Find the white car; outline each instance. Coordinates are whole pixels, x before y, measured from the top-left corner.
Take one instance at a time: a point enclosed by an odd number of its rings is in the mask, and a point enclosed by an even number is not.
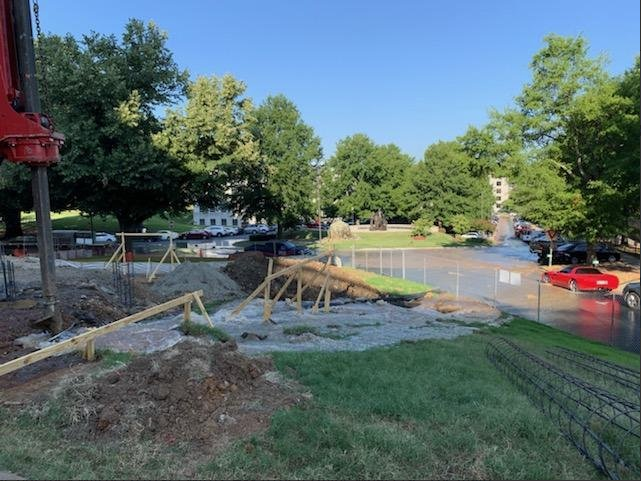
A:
[[[231,226],[223,226],[224,232],[225,230],[226,235],[234,235],[238,234],[239,231],[237,227]]]
[[[177,239],[179,235],[178,233],[170,230],[159,230],[158,233],[163,235],[159,238],[162,240]]]
[[[104,232],[96,232],[93,238],[91,237],[91,233],[87,232],[77,233],[75,241],[76,245],[84,245],[105,244],[109,244],[116,243],[117,239],[114,235]]]
[[[483,239],[483,238],[482,234],[477,231],[471,231],[461,235],[461,238],[466,239]]]
[[[228,234],[223,226],[216,225],[207,226],[204,230],[212,234],[217,237],[221,237]]]

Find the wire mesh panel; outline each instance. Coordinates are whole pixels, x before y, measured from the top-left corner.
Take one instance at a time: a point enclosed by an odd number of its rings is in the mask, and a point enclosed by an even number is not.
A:
[[[612,479],[639,479],[639,405],[638,398],[623,396],[573,375],[522,348],[508,339],[496,338],[487,344],[487,355],[491,362],[513,382],[544,412],[558,425],[561,431],[577,448],[601,470]]]
[[[0,288],[0,294],[3,298],[7,300],[11,300],[15,299],[17,291],[15,279],[15,272],[14,268],[13,263],[6,259],[0,258],[0,279],[2,283],[2,288]]]
[[[134,264],[130,262],[123,263],[115,262],[112,265],[112,280],[114,288],[122,304],[127,307],[131,307],[133,305],[134,291],[133,287],[134,279]]]

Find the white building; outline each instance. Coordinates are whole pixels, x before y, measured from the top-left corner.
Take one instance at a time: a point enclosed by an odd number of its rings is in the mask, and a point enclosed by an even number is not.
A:
[[[241,226],[245,223],[252,223],[253,219],[247,219],[247,222],[242,216],[227,210],[221,209],[214,209],[202,208],[196,203],[193,208],[193,221],[194,225],[198,225],[204,227],[212,225],[229,226]]]
[[[495,202],[493,208],[493,212],[497,212],[501,207],[504,202],[509,198],[509,194],[512,188],[505,177],[497,178],[490,176],[489,181],[493,191],[495,198]]]

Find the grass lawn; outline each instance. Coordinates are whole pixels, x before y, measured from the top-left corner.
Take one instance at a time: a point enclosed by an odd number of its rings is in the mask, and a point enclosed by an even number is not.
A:
[[[320,247],[326,249],[331,247],[337,250],[349,250],[353,245],[356,249],[379,248],[420,248],[453,247],[481,245],[486,245],[486,242],[472,239],[465,240],[456,238],[444,233],[434,233],[428,236],[423,240],[414,240],[410,235],[409,231],[366,232],[365,232],[354,232],[354,239],[345,240],[331,243],[327,240],[314,244],[316,247]]]
[[[62,230],[90,230],[91,226],[90,219],[87,215],[81,215],[80,211],[71,210],[58,213],[52,213],[52,223],[53,229]],[[170,219],[166,219],[158,215],[152,217],[143,223],[149,233],[164,229],[169,229],[169,221],[173,220],[174,226],[171,230],[179,232],[190,230],[193,228],[193,219],[190,213],[179,216],[175,216]],[[113,216],[95,216],[93,219],[94,230],[114,233],[119,231],[118,221]],[[26,232],[35,230],[35,213],[31,212],[23,212],[22,217],[22,222],[23,228]]]
[[[52,404],[45,408],[26,410],[17,416],[5,408],[0,408],[0,467],[31,478],[155,478],[188,477],[242,479],[272,478],[303,479],[411,479],[415,478],[494,479],[600,479],[604,478],[559,433],[557,427],[542,415],[485,357],[486,335],[471,335],[450,341],[433,340],[356,352],[274,353],[277,368],[285,375],[294,378],[312,392],[314,397],[304,406],[275,414],[267,431],[239,442],[214,459],[193,459],[198,447],[155,445],[149,441],[102,440],[98,443],[62,436],[66,426],[63,407]],[[505,326],[483,331],[504,335],[539,348],[560,344],[639,368],[639,356],[596,344],[533,322],[518,319]]]
[[[353,275],[357,275],[366,283],[372,287],[378,289],[381,293],[389,295],[408,295],[427,292],[433,289],[433,286],[423,284],[400,278],[385,276],[374,273],[348,267],[344,267],[343,270],[348,271]]]

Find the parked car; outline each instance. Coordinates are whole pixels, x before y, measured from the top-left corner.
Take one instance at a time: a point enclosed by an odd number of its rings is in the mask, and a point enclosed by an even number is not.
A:
[[[216,225],[207,226],[204,230],[209,233],[216,237],[221,237],[227,234],[224,227],[222,226]]]
[[[554,285],[567,288],[574,292],[578,291],[597,290],[609,291],[617,288],[619,284],[618,277],[610,274],[605,274],[593,267],[581,266],[569,266],[557,271],[550,271],[543,274],[541,280],[545,283],[550,283]]]
[[[191,231],[185,232],[179,235],[178,239],[185,240],[193,240],[197,239],[201,240],[208,239],[213,239],[215,235],[210,232],[205,230],[193,230]]]
[[[567,249],[562,250],[559,254],[558,257],[560,263],[569,264],[580,264],[588,262],[587,253],[587,243],[583,242],[580,242]],[[604,244],[595,245],[595,250],[594,254],[599,262],[615,262],[621,259],[620,253]]]
[[[582,241],[572,241],[561,245],[557,245],[557,248],[553,251],[552,256],[553,256],[552,261],[553,264],[562,264],[567,263],[566,261],[565,252],[571,250],[576,246],[585,243]],[[539,257],[538,261],[542,264],[547,264],[549,261],[548,255],[549,253],[549,243],[547,246],[543,246],[540,252],[538,252]]]
[[[178,233],[170,230],[159,230],[158,233],[163,235],[159,238],[162,240],[176,239],[180,236],[179,235]]]
[[[640,281],[628,283],[624,288],[622,293],[624,301],[629,308],[636,310],[640,310],[640,302],[641,298],[640,289]]]
[[[252,224],[245,226],[243,230],[245,234],[261,234],[268,233],[270,229],[266,226],[261,224],[255,225],[257,224]]]
[[[90,232],[83,233],[77,232],[75,237],[76,237],[75,241],[76,245],[86,245],[105,244],[109,244],[116,243],[117,240],[115,235],[104,232],[95,232],[93,239]]]
[[[529,248],[530,252],[535,253],[541,253],[545,250],[546,252],[543,254],[547,255],[549,248],[551,240],[547,234],[544,235],[535,239],[531,239],[529,244]],[[566,244],[568,242],[563,236],[556,236],[555,241],[556,248]]]
[[[279,256],[308,255],[312,253],[308,248],[297,245],[289,241],[271,241],[269,242],[253,244],[245,248],[244,251],[258,251],[264,253],[262,254],[268,257]]]
[[[239,230],[237,227],[233,226],[222,226],[223,230],[225,233],[225,235],[234,235],[238,234]]]
[[[546,235],[544,231],[538,230],[532,230],[530,231],[525,233],[520,236],[521,240],[527,243],[537,239],[538,238]]]
[[[483,234],[477,231],[471,231],[461,235],[461,238],[466,239],[481,239],[485,238]]]

